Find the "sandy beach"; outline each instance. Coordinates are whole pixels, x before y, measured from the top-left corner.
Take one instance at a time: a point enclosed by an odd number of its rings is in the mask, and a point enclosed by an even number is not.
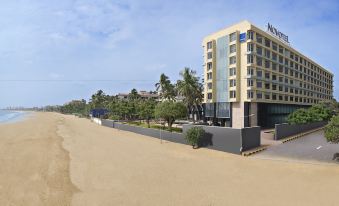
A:
[[[205,149],[194,150],[189,146],[166,142],[162,144],[156,139],[127,132],[103,127],[95,124],[86,119],[52,113],[35,113],[25,120],[17,123],[0,125],[0,205],[30,205],[34,206],[45,205],[51,206],[68,205],[84,206],[111,205],[258,205],[338,205],[339,177],[339,167],[331,164],[307,164],[249,158]]]

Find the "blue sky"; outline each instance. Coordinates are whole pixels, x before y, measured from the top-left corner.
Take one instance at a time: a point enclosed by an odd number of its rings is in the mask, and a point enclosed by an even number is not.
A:
[[[231,0],[227,1],[189,0],[126,0],[122,1],[104,0],[43,0],[1,0],[0,15],[0,107],[13,106],[36,106],[61,104],[73,99],[89,98],[96,90],[102,89],[107,93],[127,92],[134,88],[149,90],[154,90],[154,85],[163,71],[174,81],[179,77],[179,71],[186,66],[193,68],[200,74],[202,73],[202,52],[201,41],[205,35],[246,19],[263,29],[268,21],[290,37],[291,46],[314,60],[335,74],[335,97],[339,100],[339,64],[337,51],[339,46],[336,36],[339,32],[339,1],[245,1]],[[104,82],[87,80],[117,80]],[[51,80],[49,81],[30,81],[32,80]],[[25,80],[23,81],[7,81],[9,80]]]

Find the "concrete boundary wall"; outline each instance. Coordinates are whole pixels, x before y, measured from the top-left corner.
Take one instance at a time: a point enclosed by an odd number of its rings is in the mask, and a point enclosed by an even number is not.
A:
[[[102,120],[99,118],[91,118],[92,121],[97,124],[101,125],[102,124]]]
[[[137,133],[143,135],[152,137],[160,139],[169,141],[183,144],[187,144],[182,133],[172,132],[161,130],[149,128],[140,127],[126,124],[115,122],[112,124],[114,125],[113,128],[126,131]]]
[[[198,125],[205,130],[205,135],[199,143],[200,147],[206,147],[210,149],[222,151],[237,154],[241,154],[241,152],[255,148],[260,146],[260,127],[255,127],[239,129],[232,128],[226,127],[206,126],[202,126]],[[109,120],[102,119],[99,123],[103,126],[136,133],[139,134],[168,141],[188,145],[184,137],[187,130],[192,127],[199,126],[197,125],[183,125],[183,133],[170,132],[162,130],[142,127],[132,125],[124,124],[120,122]],[[92,120],[96,123],[100,121]]]
[[[212,149],[232,153],[236,154],[240,154],[244,151],[252,149],[261,146],[260,131],[260,127],[254,127],[238,129],[234,128],[227,127],[205,126],[198,126],[203,128],[205,132],[205,135],[201,143],[202,145]],[[184,134],[189,128],[191,128],[197,125],[183,125],[183,130]]]
[[[323,121],[321,122],[317,122],[306,124],[301,124],[291,125],[286,123],[282,124],[276,124],[275,127],[275,132],[274,139],[277,140],[283,139],[289,137],[312,130],[318,128],[325,126],[327,123],[327,121]]]

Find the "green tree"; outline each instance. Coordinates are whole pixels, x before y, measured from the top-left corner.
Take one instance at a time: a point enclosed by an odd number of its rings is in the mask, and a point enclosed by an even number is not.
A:
[[[288,116],[287,120],[289,124],[304,124],[312,121],[310,120],[312,119],[308,111],[307,110],[302,108],[295,111]]]
[[[86,104],[86,100],[82,99],[83,100],[74,100],[68,103],[64,104],[61,108],[61,112],[65,114],[71,114],[75,113],[80,114],[86,116],[87,116],[89,112],[88,111],[88,105]]]
[[[156,104],[155,100],[151,99],[147,100],[145,100],[140,102],[138,106],[138,113],[139,117],[145,120],[148,126],[149,129],[150,127],[150,121],[154,116],[155,108]]]
[[[332,113],[329,108],[322,104],[316,104],[318,105],[314,105],[308,109],[309,114],[311,117],[311,122],[326,121],[330,119],[332,115]]]
[[[316,104],[318,105],[314,105],[307,109],[299,109],[290,114],[287,119],[288,123],[293,124],[302,124],[314,122],[325,121],[329,120],[331,118],[332,114],[331,110],[323,104]]]
[[[339,143],[339,116],[333,116],[328,124],[325,128],[325,138],[326,138],[328,142]]]
[[[106,107],[106,102],[107,104],[108,97],[102,90],[98,90],[95,94],[93,94],[89,102],[89,103],[91,107],[91,109],[95,109],[104,108]]]
[[[131,101],[132,100],[139,99],[140,98],[140,94],[138,92],[134,87],[129,94],[128,97]]]
[[[187,67],[182,71],[180,73],[181,78],[182,76],[182,80],[178,80],[177,83],[177,88],[178,94],[184,97],[183,101],[187,108],[190,113],[193,114],[198,110],[199,105],[201,105],[202,99],[202,93],[203,88],[201,83],[199,81],[199,77],[196,76],[196,72]],[[194,118],[193,116],[193,120],[194,122]]]
[[[172,131],[172,125],[175,121],[176,119],[185,117],[186,112],[186,108],[184,104],[180,102],[166,101],[159,103],[155,108],[155,117],[158,118],[165,120],[167,123],[170,131],[171,129]]]
[[[163,72],[160,77],[160,78],[159,82],[155,84],[156,90],[160,95],[160,99],[161,98],[165,100],[174,100],[176,96],[175,86],[172,84],[168,77]]]

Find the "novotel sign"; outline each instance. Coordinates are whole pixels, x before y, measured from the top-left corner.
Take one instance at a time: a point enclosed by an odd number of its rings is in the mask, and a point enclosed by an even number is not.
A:
[[[267,31],[268,31],[277,37],[281,40],[289,44],[288,36],[281,32],[270,24],[269,22],[267,26]]]

